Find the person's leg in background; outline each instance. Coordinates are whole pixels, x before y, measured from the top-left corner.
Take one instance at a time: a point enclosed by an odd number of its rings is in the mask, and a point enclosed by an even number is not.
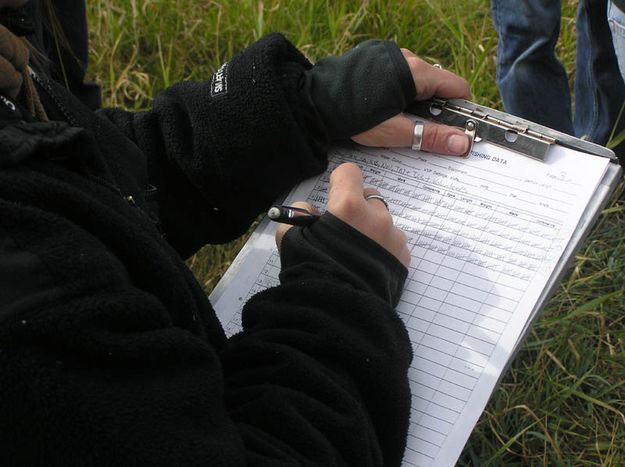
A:
[[[585,138],[603,145],[607,143],[625,101],[625,85],[619,67],[608,20],[608,0],[580,0],[576,24],[577,28],[577,46],[574,113],[574,124],[576,136]],[[615,152],[622,157],[624,147],[616,147]],[[616,130],[616,134],[625,127],[621,121]]]
[[[566,71],[555,55],[555,46],[560,32],[561,8],[560,0],[492,0],[491,4],[493,20],[499,37],[497,53],[497,80],[505,110],[512,114],[570,134],[574,133],[572,119],[570,91]]]
[[[617,2],[609,1],[607,14],[612,36],[613,44],[621,75],[625,80],[625,0],[621,0]],[[622,4],[622,8],[618,6]]]

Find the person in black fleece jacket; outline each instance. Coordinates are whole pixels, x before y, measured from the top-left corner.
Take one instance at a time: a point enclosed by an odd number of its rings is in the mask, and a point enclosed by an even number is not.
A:
[[[157,96],[151,110],[134,114],[117,109],[91,110],[100,103],[96,86],[83,84],[84,64],[69,65],[66,87],[56,83],[59,62],[76,59],[72,52],[32,65],[31,78],[48,119],[34,119],[22,104],[24,91],[14,99],[0,95],[0,465],[15,466],[171,466],[194,465],[229,466],[399,466],[407,435],[410,399],[407,371],[412,354],[404,327],[394,311],[406,274],[405,241],[379,200],[364,201],[358,170],[349,164],[334,172],[329,212],[310,228],[292,228],[281,240],[281,285],[254,296],[243,309],[243,331],[228,340],[207,298],[182,260],[205,244],[229,241],[243,233],[280,193],[326,167],[326,152],[330,142],[350,137],[365,144],[410,145],[413,124],[400,113],[413,98],[467,96],[466,81],[431,66],[389,41],[369,41],[340,57],[323,59],[314,66],[281,35],[270,34],[228,61],[205,83],[179,83]],[[58,50],[42,21],[42,8],[52,2],[32,1],[20,9],[1,11],[0,23],[44,53]],[[83,2],[54,2],[71,45],[87,51]],[[461,130],[427,124],[423,147],[461,155],[469,144]]]

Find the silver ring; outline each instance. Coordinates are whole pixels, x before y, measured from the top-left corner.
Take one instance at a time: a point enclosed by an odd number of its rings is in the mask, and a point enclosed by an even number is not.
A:
[[[424,123],[421,121],[416,121],[413,130],[413,135],[411,149],[414,151],[421,151],[422,141],[423,137]]]
[[[375,194],[372,194],[365,196],[365,200],[375,199],[380,201],[383,203],[387,210],[389,210],[389,207],[385,199],[381,195]]]
[[[440,64],[436,63],[432,65],[434,67],[439,69],[443,69],[443,68]]]

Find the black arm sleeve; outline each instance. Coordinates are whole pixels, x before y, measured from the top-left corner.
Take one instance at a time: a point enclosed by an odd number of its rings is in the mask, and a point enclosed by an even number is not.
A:
[[[165,91],[155,99],[152,110],[139,113],[124,112],[118,109],[105,109],[102,114],[111,120],[147,154],[151,183],[158,188],[157,197],[162,225],[169,241],[184,255],[188,255],[204,244],[230,240],[244,232],[255,217],[280,195],[300,181],[323,170],[326,164],[325,155],[331,141],[361,132],[401,111],[414,96],[415,91],[409,69],[397,46],[390,42],[368,41],[342,56],[320,60],[314,67],[280,34],[272,34],[257,42],[225,64],[205,83],[182,82]]]
[[[305,72],[306,78],[302,93],[307,102],[308,108],[314,109],[327,129],[330,138],[334,140],[352,136],[367,130],[404,110],[416,95],[416,89],[409,67],[398,46],[394,42],[378,40],[370,40],[360,44],[340,57],[330,57],[319,60],[312,69]]]
[[[281,286],[258,294],[249,301],[243,312],[244,331],[232,339],[224,358],[229,411],[240,427],[246,446],[257,456],[286,457],[288,452],[296,452],[316,465],[399,466],[405,445],[410,402],[407,372],[412,354],[405,329],[392,307],[398,300],[407,270],[380,246],[327,212],[313,227],[302,229],[292,228],[283,239]],[[264,443],[262,436],[279,441]]]
[[[117,109],[106,109],[101,113],[111,120],[147,154],[151,183],[158,188],[157,197],[162,225],[169,241],[185,256],[208,242],[222,242],[235,238],[246,230],[255,217],[282,193],[300,181],[325,169],[325,147],[311,144],[308,129],[295,118],[289,106],[298,90],[297,84],[303,71],[312,65],[281,35],[273,34],[257,42],[222,66],[211,79],[203,83],[180,82],[156,97],[151,111],[136,113],[125,112]],[[210,227],[219,225],[219,230]]]
[[[79,209],[80,203],[67,208],[68,193],[37,189],[37,182],[50,181],[29,172],[35,183],[19,199],[36,198],[38,206],[8,202],[0,197],[0,278],[7,287],[0,287],[0,465],[76,466],[80,465],[223,466],[314,466],[399,467],[407,431],[410,397],[406,374],[411,354],[406,332],[391,306],[397,299],[406,271],[378,245],[327,214],[310,229],[294,229],[284,238],[282,285],[253,297],[244,309],[244,331],[218,347],[204,336],[216,333],[197,329],[205,320],[190,320],[194,302],[186,290],[193,287],[179,267],[169,262],[157,238],[134,226],[127,206],[110,194],[114,209],[104,210],[80,228],[74,223],[90,217]],[[121,214],[130,216],[119,229],[104,231]],[[68,218],[56,215],[54,206],[68,210]]]

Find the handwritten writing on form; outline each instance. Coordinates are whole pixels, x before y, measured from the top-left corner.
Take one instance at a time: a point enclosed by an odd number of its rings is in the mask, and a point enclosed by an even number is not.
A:
[[[334,149],[328,173],[299,185],[286,200],[307,199],[323,211],[327,200],[329,171],[338,164],[349,161],[357,163],[363,170],[365,185],[376,186],[388,202],[395,221],[408,235],[412,258],[407,282],[397,310],[408,328],[414,351],[414,359],[409,373],[412,395],[411,422],[403,466],[437,466],[454,465],[489,398],[539,297],[607,166],[608,159],[581,154],[559,147],[553,147],[545,164],[485,143],[479,143],[467,159],[418,154],[408,150],[376,149],[350,147]],[[249,296],[267,287],[278,285],[279,259],[272,242],[275,225],[267,224],[240,260],[245,262],[213,304],[229,335],[240,329],[240,308]]]

